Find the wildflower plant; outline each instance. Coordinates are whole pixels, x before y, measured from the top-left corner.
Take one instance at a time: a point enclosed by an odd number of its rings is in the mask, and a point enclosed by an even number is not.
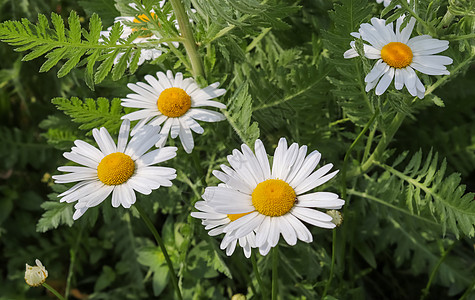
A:
[[[270,299],[474,299],[475,173],[475,86],[475,9],[472,1],[462,0],[340,0],[336,1],[232,0],[91,0],[50,2],[26,0],[20,4],[1,2],[0,49],[3,58],[0,62],[0,152],[1,156],[0,245],[4,267],[0,299],[22,298],[47,299],[45,289],[25,286],[44,286],[60,299],[219,299],[223,298]],[[23,273],[24,263],[35,260],[38,254],[49,270],[38,260]]]

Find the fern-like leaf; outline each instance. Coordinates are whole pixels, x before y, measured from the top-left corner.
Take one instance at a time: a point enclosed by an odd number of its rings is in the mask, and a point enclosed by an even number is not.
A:
[[[102,21],[95,13],[91,16],[89,24],[89,31],[81,27],[78,15],[73,10],[68,17],[69,28],[65,28],[63,19],[55,13],[51,13],[51,22],[54,28],[51,28],[48,19],[42,14],[38,14],[38,21],[36,25],[25,19],[18,21],[7,21],[0,24],[0,40],[17,47],[14,51],[31,51],[22,58],[25,62],[44,55],[48,59],[41,67],[39,72],[47,72],[62,60],[66,60],[56,75],[62,77],[68,74],[72,69],[80,64],[82,57],[87,63],[87,71],[90,79],[96,63],[99,63],[98,72],[94,78],[96,83],[100,83],[109,73],[118,55],[125,52],[129,54],[139,54],[141,50],[137,45],[132,43],[133,39],[124,40],[120,39],[122,28],[121,24],[117,23],[112,27],[109,38],[104,42],[100,42],[100,33],[102,29]],[[122,64],[115,72],[113,77],[116,81],[126,71]]]
[[[252,101],[251,97],[248,92],[248,85],[244,84],[235,91],[234,95],[230,98],[229,103],[229,110],[224,112],[225,115],[231,125],[243,142],[247,143],[249,145],[253,145],[254,141],[259,137],[259,130],[258,123],[254,121],[251,125],[252,105]]]
[[[461,180],[460,175],[456,173],[445,176],[447,163],[444,159],[440,165],[438,161],[438,154],[431,151],[423,162],[422,151],[418,151],[411,159],[404,170],[402,172],[391,166],[380,164],[386,171],[400,179],[402,185],[406,190],[406,203],[412,213],[415,211],[419,214],[430,214],[437,219],[442,226],[444,234],[448,228],[459,238],[461,234],[473,237],[475,233],[474,227],[475,223],[475,202],[473,193],[465,193],[465,186],[460,184]],[[396,160],[400,161],[406,154]]]
[[[52,99],[52,103],[56,105],[59,110],[63,110],[67,115],[71,117],[73,121],[81,124],[78,129],[89,130],[100,127],[105,127],[112,133],[118,132],[121,123],[120,119],[122,115],[122,108],[119,98],[115,98],[111,101],[101,97],[96,100],[87,97],[84,101],[76,97],[69,99],[59,97]]]

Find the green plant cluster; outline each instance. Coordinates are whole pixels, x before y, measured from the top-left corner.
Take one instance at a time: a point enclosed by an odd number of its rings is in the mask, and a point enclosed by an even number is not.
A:
[[[137,199],[161,234],[177,275],[184,299],[228,299],[239,293],[250,299],[262,299],[262,288],[251,263],[238,248],[230,258],[219,248],[220,238],[209,236],[200,221],[189,216],[206,188],[220,183],[211,173],[227,162],[225,157],[245,142],[251,147],[259,137],[271,154],[281,136],[322,153],[324,163],[331,162],[340,170],[337,178],[317,190],[336,192],[345,200],[342,225],[332,231],[312,227],[314,243],[280,244],[278,289],[281,299],[475,299],[475,116],[475,2],[467,0],[395,0],[387,7],[370,0],[181,0],[189,18],[202,72],[196,70],[196,61],[190,57],[183,33],[175,26],[176,16],[170,1],[83,0],[79,1],[26,0],[22,1],[0,1],[0,55],[0,257],[0,299],[50,299],[43,288],[29,288],[24,281],[24,264],[39,258],[49,271],[48,283],[69,299],[173,299],[175,295],[164,253],[158,248],[135,208],[112,208],[109,198],[76,221],[72,220],[73,204],[60,203],[57,196],[72,186],[55,184],[50,176],[61,173],[56,168],[69,163],[62,155],[78,139],[94,144],[90,130],[104,126],[116,137],[123,115],[133,110],[120,106],[120,99],[132,92],[126,86],[158,71],[172,70],[194,78],[203,87],[218,80],[227,92],[217,100],[226,104],[223,123],[203,123],[204,134],[194,136],[195,148],[188,155],[176,139],[167,142],[178,147],[177,157],[166,163],[178,171],[171,188],[156,190],[148,196],[137,194]],[[451,43],[444,53],[455,61],[448,68],[450,75],[438,76],[419,75],[427,90],[424,99],[413,98],[405,89],[398,91],[391,86],[381,97],[366,91],[364,79],[375,63],[363,56],[351,59],[342,58],[360,25],[377,16],[391,22],[404,14],[418,19],[412,36],[426,34]],[[119,16],[134,16],[144,14],[149,22],[125,24],[135,29],[128,38],[120,38],[125,27],[113,19]],[[271,285],[271,255],[256,257],[264,287]],[[141,52],[153,48],[164,52],[156,59],[139,65]],[[151,33],[161,38],[155,42],[132,43],[137,37]],[[100,36],[110,26],[109,38]],[[357,41],[357,51],[363,51],[361,41]]]

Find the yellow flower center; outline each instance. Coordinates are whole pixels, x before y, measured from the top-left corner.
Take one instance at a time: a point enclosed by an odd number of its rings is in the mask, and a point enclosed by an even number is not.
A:
[[[234,214],[228,214],[227,216],[231,221],[232,222],[246,215],[252,213],[250,212],[246,213]]]
[[[276,216],[281,216],[289,212],[292,207],[293,207],[296,200],[296,194],[292,187],[285,181],[278,179],[269,179],[258,184],[252,194],[252,203],[258,212],[264,215],[275,217]]]
[[[139,15],[133,19],[133,23],[145,23],[150,21],[150,20],[145,14],[141,14]],[[145,38],[149,37],[153,35],[154,34],[150,33],[142,36],[138,36],[141,38]],[[151,15],[152,19],[156,20],[157,19],[156,14],[152,12]],[[148,30],[148,28],[144,27],[141,28],[141,30]],[[132,31],[137,31],[138,29],[136,28],[132,28]]]
[[[172,118],[179,117],[183,115],[190,109],[191,105],[191,98],[184,90],[180,88],[173,87],[164,90],[160,95],[157,101],[157,106],[160,112],[164,115]]]
[[[413,58],[413,54],[411,48],[404,43],[396,42],[391,42],[383,47],[381,51],[381,56],[382,60],[390,66],[396,68],[404,68],[411,64]]]
[[[107,185],[119,185],[125,183],[133,174],[135,170],[135,164],[131,157],[125,154],[120,152],[115,152],[117,153],[112,153],[104,157],[99,164],[97,168],[97,174],[100,181]]]

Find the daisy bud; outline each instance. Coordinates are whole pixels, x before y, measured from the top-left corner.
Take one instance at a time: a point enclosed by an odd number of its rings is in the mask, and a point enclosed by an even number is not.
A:
[[[48,277],[48,272],[46,269],[38,259],[35,260],[37,266],[31,266],[27,264],[26,265],[25,277],[24,277],[26,282],[29,286],[36,287],[37,287],[44,283],[46,278]]]

